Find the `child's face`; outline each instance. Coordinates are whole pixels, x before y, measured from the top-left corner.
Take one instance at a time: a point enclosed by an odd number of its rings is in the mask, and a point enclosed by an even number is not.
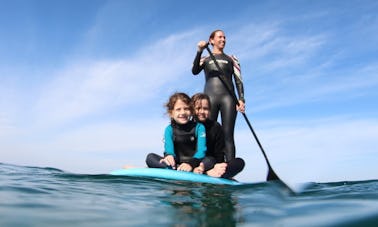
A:
[[[195,104],[194,108],[194,112],[198,120],[204,123],[209,116],[209,111],[210,107],[209,106],[209,102],[205,99],[201,99],[203,100],[198,100]]]
[[[177,100],[172,111],[170,113],[170,117],[175,120],[178,124],[185,124],[188,122],[191,115],[190,106],[185,103],[181,100],[179,100],[181,99]]]

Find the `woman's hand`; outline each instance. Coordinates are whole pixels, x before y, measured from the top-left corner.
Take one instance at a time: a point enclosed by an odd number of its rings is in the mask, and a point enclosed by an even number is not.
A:
[[[206,47],[208,44],[207,42],[202,40],[203,41],[199,41],[197,45],[198,51],[198,52],[202,52]]]
[[[239,100],[239,105],[236,106],[237,111],[244,113],[245,113],[245,103],[241,100]]]

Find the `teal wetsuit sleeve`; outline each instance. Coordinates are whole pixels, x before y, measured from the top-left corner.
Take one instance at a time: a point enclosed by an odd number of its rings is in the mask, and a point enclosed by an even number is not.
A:
[[[174,151],[173,134],[173,129],[171,125],[168,125],[165,130],[164,135],[164,144],[165,154],[168,155],[173,155],[174,157],[176,156]]]
[[[197,150],[193,157],[194,158],[198,159],[202,159],[205,157],[207,149],[206,144],[206,130],[203,124],[199,123],[198,122],[196,126],[197,144]]]

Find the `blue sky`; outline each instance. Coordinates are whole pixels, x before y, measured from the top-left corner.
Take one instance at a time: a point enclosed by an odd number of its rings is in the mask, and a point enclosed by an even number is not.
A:
[[[198,76],[191,75],[191,67],[198,41],[207,39],[211,31],[219,28],[224,30],[227,38],[226,53],[236,55],[240,59],[247,103],[247,114],[261,142],[276,173],[287,183],[377,179],[378,113],[378,5],[376,1],[228,1],[106,1],[84,0],[66,1],[23,0],[2,1],[0,11],[0,162],[32,166],[53,167],[76,173],[107,173],[124,165],[143,166],[146,153],[163,151],[162,137],[164,128],[169,121],[162,106],[174,91],[183,91],[191,95],[202,90],[204,83],[203,72]],[[267,170],[266,163],[244,119],[239,114],[235,132],[237,155],[245,159],[247,166],[237,179],[248,182],[264,181]]]

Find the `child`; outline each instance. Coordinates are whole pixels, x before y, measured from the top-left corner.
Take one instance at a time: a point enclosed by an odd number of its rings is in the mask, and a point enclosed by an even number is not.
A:
[[[218,177],[227,178],[231,179],[243,169],[245,164],[243,159],[239,158],[233,158],[229,160],[225,159],[227,150],[226,150],[224,134],[221,125],[217,121],[213,121],[209,119],[209,115],[211,110],[211,105],[209,96],[203,93],[198,93],[192,96],[192,104],[194,111],[194,117],[196,121],[201,123],[205,126],[206,130],[206,139],[207,149],[206,156],[203,160],[199,167],[195,168],[194,172],[205,173],[210,176],[214,177]]]
[[[171,119],[171,124],[166,127],[164,135],[164,158],[154,153],[147,154],[146,163],[149,168],[170,168],[189,172],[199,165],[199,164],[206,154],[206,132],[205,128],[201,123],[197,123],[191,120],[191,118],[193,111],[190,97],[184,93],[174,93],[169,99],[168,103],[166,104],[167,112]]]

